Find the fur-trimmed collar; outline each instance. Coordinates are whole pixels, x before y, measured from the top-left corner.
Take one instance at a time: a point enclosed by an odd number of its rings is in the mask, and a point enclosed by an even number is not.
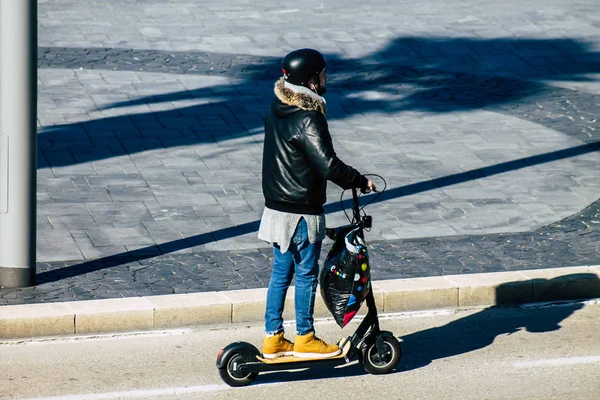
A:
[[[325,115],[326,115],[326,103],[324,98],[306,88],[291,84],[282,77],[275,84],[274,91],[277,98],[285,104],[298,107],[303,110],[310,111],[318,111]]]

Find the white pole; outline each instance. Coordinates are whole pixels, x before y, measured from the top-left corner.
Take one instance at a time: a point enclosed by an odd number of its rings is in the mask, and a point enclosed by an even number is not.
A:
[[[19,287],[30,286],[35,283],[36,239],[37,122],[37,0],[0,0],[0,287]]]

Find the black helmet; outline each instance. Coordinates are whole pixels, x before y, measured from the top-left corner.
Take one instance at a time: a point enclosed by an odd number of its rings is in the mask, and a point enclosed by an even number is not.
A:
[[[319,51],[312,49],[307,48],[294,51],[285,56],[282,62],[282,71],[286,80],[295,85],[306,86],[311,78],[316,77],[326,66],[326,61],[323,55]]]

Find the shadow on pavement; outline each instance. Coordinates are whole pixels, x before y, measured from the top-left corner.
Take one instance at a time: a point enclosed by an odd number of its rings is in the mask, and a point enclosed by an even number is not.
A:
[[[543,333],[561,330],[561,323],[584,306],[583,302],[572,300],[600,297],[600,281],[595,274],[573,274],[552,279],[533,279],[528,286],[520,282],[512,282],[499,286],[496,291],[497,306],[493,306],[476,313],[441,326],[413,333],[402,337],[403,356],[394,373],[398,373],[425,367],[434,361],[482,349],[493,344],[494,340],[501,335],[510,335],[523,330],[532,333]],[[334,378],[353,377],[367,374],[359,364],[354,363],[340,368],[325,367],[298,371],[285,371],[259,375],[255,384],[314,380]],[[533,294],[540,303],[531,303],[518,307],[508,305],[531,298]],[[546,302],[560,302],[553,305]],[[385,329],[385,321],[381,328]]]
[[[514,114],[514,108],[532,105],[531,113],[535,113],[536,102],[560,89],[548,85],[545,81],[591,81],[587,74],[600,72],[598,53],[590,50],[590,44],[573,39],[496,38],[492,39],[399,37],[380,50],[361,58],[344,59],[334,54],[327,54],[330,74],[329,121],[370,113],[395,113],[405,111],[421,111],[437,113],[482,109]],[[180,63],[182,58],[189,58],[190,71],[174,68],[172,72],[198,73],[204,75],[236,76],[240,82],[234,85],[226,84],[155,95],[100,106],[103,110],[184,100],[197,100],[205,103],[171,110],[100,118],[91,121],[44,127],[39,131],[38,140],[41,149],[39,161],[40,168],[60,167],[138,153],[148,150],[207,143],[249,136],[251,132],[260,129],[272,97],[272,85],[280,73],[280,58],[214,53],[180,53],[162,57],[159,51],[148,51],[161,72],[169,72],[168,63]],[[65,67],[81,68],[144,71],[145,65],[141,51],[130,51],[131,61],[110,56],[110,49],[96,50],[100,54],[90,56],[91,49],[82,49],[85,56],[77,56],[79,49],[73,49],[74,54],[64,57],[54,57],[48,67],[57,67],[52,62],[66,58]],[[541,115],[537,122],[567,134],[580,134],[580,129],[565,129],[565,125],[585,125],[585,121],[550,118]],[[216,70],[205,68],[193,69],[195,62],[214,66]]]
[[[257,385],[282,382],[306,381],[326,379],[344,378],[362,376],[368,374],[359,363],[354,362],[354,363],[340,367],[323,367],[292,371],[281,371],[264,374],[260,374],[253,385]]]
[[[545,305],[518,308],[501,306],[514,300],[516,281],[497,287],[497,300],[500,304],[441,326],[410,334],[402,337],[404,353],[399,370],[404,371],[411,370],[427,366],[433,361],[482,349],[492,344],[498,336],[509,335],[524,330],[531,333],[551,332],[561,329],[561,322],[585,305],[581,302],[572,302],[550,307]],[[600,297],[600,281],[595,274],[574,274],[552,279],[533,279],[533,291],[536,301],[556,301]],[[521,291],[521,295],[526,295],[526,291]]]
[[[65,279],[129,262],[135,262],[206,244],[218,240],[228,239],[258,231],[260,221],[256,220],[242,224],[160,244],[88,261],[78,264],[36,274],[37,284]],[[567,149],[551,152],[464,172],[386,190],[381,196],[373,201],[378,202],[424,192],[476,179],[519,169],[599,151],[600,147],[600,140]],[[340,211],[340,202],[325,204],[325,213],[328,214]],[[361,205],[373,200],[374,195],[361,196]],[[346,199],[341,204],[346,209],[351,209],[352,199]]]
[[[544,39],[506,38],[488,39],[399,37],[378,51],[361,59],[345,59],[329,54],[332,93],[328,120],[337,120],[367,113],[414,111],[440,113],[464,110],[484,109],[524,117],[516,112],[537,116],[534,122],[582,139],[585,144],[551,152],[518,159],[390,189],[377,201],[383,201],[598,151],[600,146],[597,136],[585,136],[587,122],[574,118],[555,118],[538,109],[537,103],[556,91],[567,90],[548,85],[546,81],[587,81],[589,73],[600,72],[600,62],[589,44],[573,39]],[[222,85],[145,97],[107,105],[103,109],[195,99],[206,103],[172,110],[119,116],[42,128],[39,133],[40,168],[53,168],[141,153],[147,150],[221,142],[247,136],[260,130],[272,96],[272,84],[279,74],[280,58],[256,57],[231,54],[181,53],[179,57],[186,57],[207,67],[186,72],[243,77],[237,85]],[[38,274],[38,282],[55,281],[131,261],[138,261],[219,240],[235,237],[257,231],[259,220],[112,256]],[[80,67],[106,69],[137,70],[145,64],[120,59],[121,64],[114,64],[107,48],[90,56],[90,49],[83,49],[86,56]],[[149,57],[168,72],[168,60],[178,57],[161,57],[161,51],[151,51]],[[596,105],[595,95],[577,92],[578,96]],[[326,205],[326,213],[338,211],[338,202]],[[144,57],[140,51],[131,51],[131,58]],[[69,68],[79,67],[78,61],[70,61]],[[220,67],[212,73],[209,65]],[[220,117],[221,121],[216,126],[213,119]]]

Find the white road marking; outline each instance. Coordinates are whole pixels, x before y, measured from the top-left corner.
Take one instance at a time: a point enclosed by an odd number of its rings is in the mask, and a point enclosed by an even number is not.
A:
[[[514,363],[513,366],[519,368],[545,367],[546,366],[564,366],[586,364],[600,363],[600,356],[586,356],[584,357],[568,357],[551,359],[547,359],[527,361],[522,361]]]
[[[301,11],[298,9],[284,9],[282,10],[278,10],[270,11],[271,14],[278,14],[293,13]]]
[[[466,312],[470,310],[466,309],[462,310],[454,309],[435,309],[433,310],[411,311],[391,313],[381,313],[378,315],[380,320],[383,319],[395,319],[418,318],[424,318],[438,316],[444,316],[457,314],[461,312]]]
[[[98,334],[60,337],[33,338],[27,339],[20,339],[0,341],[0,346],[24,346],[41,345],[61,343],[67,343],[83,341],[121,340],[158,337],[177,336],[195,332],[191,329],[170,329],[172,330],[130,332],[120,333]]]
[[[529,309],[545,308],[562,307],[569,307],[577,305],[591,306],[592,305],[600,305],[600,299],[590,299],[588,300],[573,300],[555,301],[545,302],[531,303],[527,303],[519,305],[520,308]]]
[[[221,391],[230,389],[230,387],[224,384],[213,384],[211,385],[194,386],[184,387],[178,387],[158,389],[124,391],[101,393],[70,395],[64,396],[46,397],[23,399],[24,400],[109,400],[116,399],[139,398],[148,398],[162,396],[191,394],[211,392]]]

